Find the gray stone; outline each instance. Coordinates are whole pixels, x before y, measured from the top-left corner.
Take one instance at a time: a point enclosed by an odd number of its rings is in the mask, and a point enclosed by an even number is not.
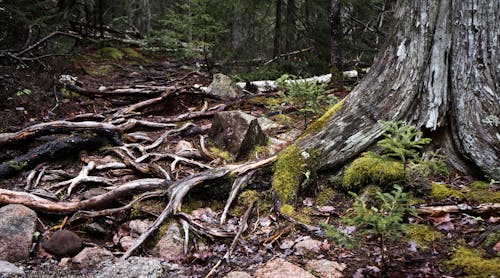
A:
[[[130,230],[130,234],[133,235],[139,236],[145,232],[153,225],[153,221],[147,220],[141,220],[137,219],[139,220],[134,220],[130,221],[128,225]]]
[[[98,247],[86,247],[72,259],[72,263],[76,266],[80,268],[93,268],[100,265],[104,262],[111,261],[114,259],[114,255],[108,250]]]
[[[102,268],[94,277],[101,278],[114,278],[118,277],[123,278],[148,278],[165,277],[164,272],[164,266],[161,260],[157,258],[131,257],[124,261],[119,261],[113,264],[110,264]]]
[[[219,99],[225,100],[229,100],[236,99],[242,96],[243,92],[242,88],[237,85],[236,83],[231,80],[231,78],[223,74],[214,74],[212,83],[208,87],[206,92],[211,95]]]
[[[178,261],[184,258],[184,247],[179,226],[175,222],[169,226],[169,227],[165,233],[160,239],[152,250],[151,253],[153,256],[162,258],[166,261]]]
[[[315,278],[312,274],[301,268],[295,265],[280,258],[277,258],[269,261],[260,268],[256,270],[253,276],[256,278]]]
[[[68,230],[61,230],[55,232],[49,239],[42,244],[42,246],[46,252],[59,258],[68,257],[72,257],[79,253],[83,248],[82,239],[81,241],[80,237],[73,232]]]
[[[317,277],[324,278],[339,278],[343,277],[342,271],[347,267],[346,264],[328,260],[324,259],[319,260],[310,260],[306,262],[306,269],[313,272]]]
[[[15,262],[27,260],[29,255],[29,252],[32,242],[33,235],[35,231],[37,215],[34,211],[22,205],[6,205],[0,209],[0,260],[7,260],[10,262]]]
[[[9,262],[1,260],[0,261],[0,277],[11,277],[14,275],[23,275],[25,274],[24,271],[19,268],[13,264]]]
[[[215,114],[209,134],[211,139],[217,147],[227,151],[236,159],[237,159],[248,154],[258,145],[265,145],[267,140],[266,136],[263,132],[256,118],[241,111],[226,111]]]

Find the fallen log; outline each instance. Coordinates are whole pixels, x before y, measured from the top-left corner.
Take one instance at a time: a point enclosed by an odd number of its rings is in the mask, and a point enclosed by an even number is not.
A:
[[[50,134],[61,133],[69,133],[77,131],[88,131],[103,134],[114,143],[120,145],[122,135],[120,129],[114,125],[108,123],[104,123],[89,121],[77,122],[73,122],[61,120],[62,121],[56,121],[37,124],[27,127],[20,131],[11,133],[0,133],[0,146],[5,146],[5,145],[18,143],[30,140],[36,137]]]
[[[48,161],[70,155],[76,151],[74,150],[90,150],[98,148],[102,146],[105,140],[100,135],[90,136],[85,136],[82,135],[78,136],[73,136],[55,140],[37,147],[31,150],[25,154],[17,157],[7,162],[0,164],[0,178],[7,178],[12,176],[17,172],[23,170],[28,170],[32,169],[42,162]]]

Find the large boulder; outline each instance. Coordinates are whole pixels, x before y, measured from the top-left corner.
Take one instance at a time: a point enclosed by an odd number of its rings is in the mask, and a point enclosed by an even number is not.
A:
[[[72,257],[79,253],[83,249],[83,245],[82,241],[78,235],[71,231],[67,230],[61,230],[55,232],[49,239],[42,244],[42,246],[46,252],[59,258],[68,257]]]
[[[258,145],[265,145],[267,140],[267,136],[263,132],[256,118],[241,111],[225,111],[215,114],[213,119],[212,126],[209,132],[209,135],[214,144],[218,147],[229,152],[233,158],[237,159],[248,154],[251,151]]]
[[[211,95],[216,98],[224,100],[230,100],[240,98],[243,94],[243,89],[236,84],[236,83],[231,80],[231,78],[223,74],[216,74],[213,76],[213,80],[206,90],[206,93]]]
[[[0,260],[5,260],[11,262],[15,262],[27,260],[29,255],[29,251],[31,247],[33,235],[35,231],[37,215],[34,211],[22,205],[6,205],[0,209]]]

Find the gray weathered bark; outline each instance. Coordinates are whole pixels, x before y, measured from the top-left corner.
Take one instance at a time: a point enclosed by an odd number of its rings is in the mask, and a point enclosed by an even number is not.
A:
[[[393,31],[384,50],[380,53],[370,72],[357,88],[352,91],[345,101],[341,110],[329,118],[327,123],[317,131],[304,137],[297,145],[304,150],[311,148],[321,151],[318,168],[325,169],[339,166],[354,158],[377,140],[383,131],[379,120],[402,120],[425,130],[444,151],[451,167],[470,174],[483,174],[496,179],[500,178],[500,136],[498,127],[500,123],[500,72],[499,35],[500,1],[478,0],[459,1],[445,0],[436,1],[416,0],[412,1],[400,1],[396,6]]]

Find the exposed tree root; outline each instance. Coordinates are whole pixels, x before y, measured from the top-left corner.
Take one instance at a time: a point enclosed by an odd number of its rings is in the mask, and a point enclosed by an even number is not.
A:
[[[71,202],[56,202],[45,199],[29,193],[13,191],[12,190],[0,189],[0,204],[19,204],[24,205],[38,211],[50,214],[57,214],[66,215],[81,210],[85,210],[105,208],[110,206],[117,200],[128,195],[140,192],[159,189],[166,186],[166,181],[163,179],[142,179],[129,182],[121,185],[107,193],[86,200]]]
[[[496,213],[500,212],[500,203],[490,203],[488,204],[469,205],[467,204],[450,205],[436,206],[421,206],[415,209],[419,213],[425,214],[448,213],[459,213],[463,212],[479,214],[485,214]]]

